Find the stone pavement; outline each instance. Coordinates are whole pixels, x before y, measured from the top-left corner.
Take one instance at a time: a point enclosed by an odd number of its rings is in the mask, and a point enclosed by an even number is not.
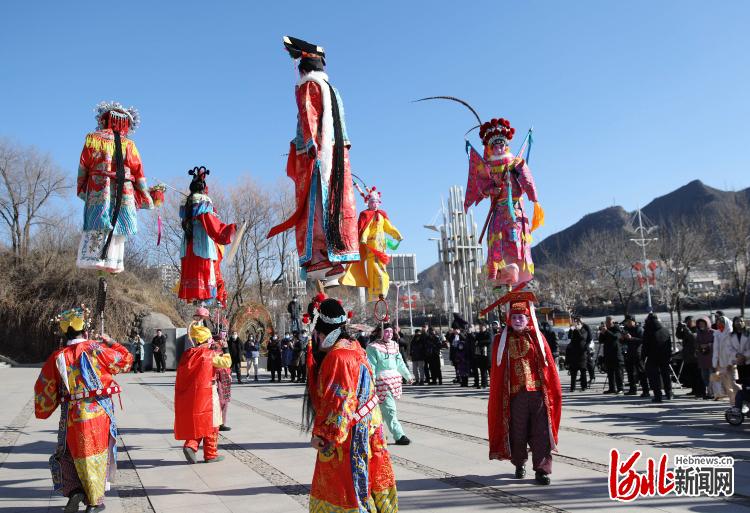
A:
[[[511,463],[487,461],[486,418],[487,392],[447,385],[441,387],[407,386],[398,410],[412,446],[390,446],[398,483],[401,512],[544,511],[597,511],[609,506],[628,511],[717,511],[750,512],[750,421],[736,429],[723,421],[724,404],[680,397],[658,406],[639,399],[601,395],[602,387],[598,382],[588,392],[565,393],[559,455],[555,455],[551,487],[533,485],[533,479],[513,480]],[[172,405],[174,373],[121,376],[123,410],[116,411],[121,433],[118,476],[107,500],[107,512],[206,512],[307,512],[307,499],[314,462],[314,452],[308,445],[309,435],[300,433],[302,385],[270,383],[265,376],[259,384],[234,385],[228,423],[233,428],[220,439],[220,447],[227,460],[213,465],[187,465],[172,434]],[[34,419],[31,393],[37,369],[0,369],[4,394],[0,416],[0,509],[3,513],[61,511],[66,499],[52,494],[47,462],[55,443],[58,415],[43,421]],[[661,454],[728,455],[735,457],[735,497],[728,499],[665,497],[642,498],[628,504],[611,502],[607,492],[609,449],[616,448],[626,456],[639,449],[647,457],[658,458]]]

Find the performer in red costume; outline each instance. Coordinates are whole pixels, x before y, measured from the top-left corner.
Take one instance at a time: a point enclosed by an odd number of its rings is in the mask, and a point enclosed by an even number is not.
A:
[[[205,462],[217,462],[223,460],[224,456],[218,456],[218,428],[223,423],[215,376],[215,369],[227,369],[231,367],[231,358],[226,348],[222,354],[217,354],[208,343],[211,339],[211,333],[209,329],[194,322],[190,326],[188,332],[190,340],[195,346],[188,349],[182,354],[177,371],[175,387],[175,411],[174,434],[176,440],[185,440],[183,451],[187,461],[192,464],[197,462],[196,454],[202,441]]]
[[[295,183],[296,210],[290,218],[270,230],[268,238],[294,227],[300,266],[309,278],[322,280],[328,285],[336,285],[338,279],[345,271],[344,265],[360,259],[357,229],[356,209],[348,153],[350,146],[345,125],[343,103],[337,90],[329,83],[325,68],[325,51],[320,47],[289,36],[284,38],[285,46],[291,57],[299,60],[300,79],[295,90],[298,113],[297,133],[291,144],[287,165],[287,174]]]
[[[552,461],[552,451],[557,448],[562,401],[561,387],[556,365],[550,349],[539,329],[533,304],[535,297],[531,292],[509,292],[501,301],[510,303],[506,329],[497,335],[493,347],[488,416],[490,459],[509,460],[516,466],[515,477],[520,479],[526,476],[525,464],[528,457],[528,446],[531,446],[533,467],[537,483],[549,485]]]
[[[190,194],[180,212],[184,232],[181,251],[181,273],[178,297],[189,302],[205,301],[215,299],[226,307],[226,293],[220,267],[225,245],[232,243],[237,225],[222,223],[208,194],[208,187],[205,180],[210,171],[202,166],[194,168],[188,172],[193,177],[190,186]]]
[[[86,512],[102,511],[105,492],[109,487],[116,463],[116,442],[118,434],[114,413],[113,396],[121,392],[112,375],[122,372],[128,372],[133,362],[133,357],[125,347],[103,335],[101,340],[88,340],[85,308],[76,308],[62,313],[58,317],[60,330],[67,340],[65,347],[54,352],[45,363],[35,384],[35,413],[37,418],[46,419],[60,406],[61,415],[56,449],[50,461],[54,489],[70,499],[63,510],[67,513],[77,512],[81,503],[87,504]]]

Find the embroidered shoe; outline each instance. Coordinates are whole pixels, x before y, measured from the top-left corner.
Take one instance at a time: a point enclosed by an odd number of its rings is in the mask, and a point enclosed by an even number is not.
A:
[[[187,447],[183,447],[183,453],[186,459],[189,464],[193,464],[197,463],[196,452],[191,449],[192,448]]]
[[[402,436],[402,437],[398,439],[395,443],[397,445],[409,445],[411,442],[409,438],[405,435]]]
[[[211,463],[223,461],[225,458],[225,456],[221,455],[219,455],[214,458],[208,459],[203,462],[206,463]]]

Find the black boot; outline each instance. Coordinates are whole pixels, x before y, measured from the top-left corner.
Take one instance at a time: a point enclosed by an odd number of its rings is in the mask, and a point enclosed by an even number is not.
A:
[[[409,445],[411,442],[409,438],[406,435],[402,435],[402,437],[398,439],[395,443],[397,445]]]
[[[80,490],[76,490],[70,494],[68,501],[63,511],[65,513],[78,513],[80,504],[85,504],[86,500],[86,496],[84,492]]]
[[[535,475],[535,479],[538,484],[543,485],[548,485],[550,484],[550,480],[549,475],[545,473],[540,471],[536,471]]]
[[[523,479],[526,475],[526,471],[525,466],[521,465],[515,467],[515,478],[518,479]]]
[[[96,513],[101,512],[105,510],[105,506],[106,505],[103,504],[99,505],[90,505],[86,507],[85,513]]]

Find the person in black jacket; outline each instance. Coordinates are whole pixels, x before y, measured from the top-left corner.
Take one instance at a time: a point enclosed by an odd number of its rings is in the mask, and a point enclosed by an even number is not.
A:
[[[166,357],[165,353],[166,349],[166,336],[163,334],[161,329],[157,329],[155,335],[152,340],[152,350],[156,367],[154,371],[157,372],[165,372],[165,367]]]
[[[635,317],[626,314],[624,324],[624,332],[622,336],[622,341],[626,343],[627,351],[625,362],[628,376],[629,390],[625,395],[636,395],[638,383],[641,383],[642,391],[641,397],[650,397],[649,386],[644,364],[643,343],[643,329],[636,322]]]
[[[488,384],[489,356],[490,334],[485,324],[481,324],[478,332],[474,336],[472,367],[472,373],[474,380],[474,388],[480,388],[480,377],[481,379],[481,388],[487,388]]]
[[[559,348],[556,334],[547,321],[543,321],[540,325],[540,330],[545,338],[547,343],[550,348],[552,354],[556,365],[558,364],[559,356]]]
[[[581,391],[587,390],[587,369],[588,343],[591,336],[589,327],[581,322],[579,318],[574,318],[575,323],[569,331],[569,343],[566,349],[566,360],[571,376],[571,392],[575,391],[576,387],[577,376],[580,371],[581,385]]]
[[[686,316],[683,323],[678,324],[676,331],[676,336],[681,342],[682,349],[681,352],[683,364],[681,375],[683,379],[683,384],[691,388],[690,395],[701,399],[705,394],[705,389],[697,362],[696,351],[696,324],[692,316]]]
[[[410,343],[409,351],[412,362],[412,370],[414,377],[414,384],[420,385],[424,385],[425,381],[425,340],[423,336],[422,330],[418,328],[415,332]]]
[[[599,335],[599,339],[603,352],[603,359],[608,378],[608,390],[603,391],[606,394],[613,394],[622,395],[623,391],[624,369],[625,359],[621,343],[621,329],[618,323],[614,322],[612,316],[607,316],[604,325],[600,328]]]
[[[668,400],[672,398],[672,388],[670,364],[672,351],[672,342],[670,330],[663,326],[657,316],[652,313],[647,316],[644,327],[644,337],[643,348],[646,360],[646,370],[651,388],[655,394],[651,402],[662,403],[662,386],[664,391],[664,397]]]
[[[241,366],[242,344],[237,332],[233,331],[228,340],[228,349],[232,363],[232,369],[235,373],[237,378],[238,384],[242,384]]]
[[[427,365],[428,365],[430,376],[429,384],[432,385],[443,384],[441,365],[441,355],[442,343],[439,337],[435,332],[434,328],[430,327],[427,333],[425,347]]]
[[[276,377],[278,374],[278,381],[281,382],[281,372],[282,368],[281,353],[281,347],[279,339],[277,335],[273,335],[269,341],[267,347],[267,370],[271,372],[271,383],[276,381]]]

